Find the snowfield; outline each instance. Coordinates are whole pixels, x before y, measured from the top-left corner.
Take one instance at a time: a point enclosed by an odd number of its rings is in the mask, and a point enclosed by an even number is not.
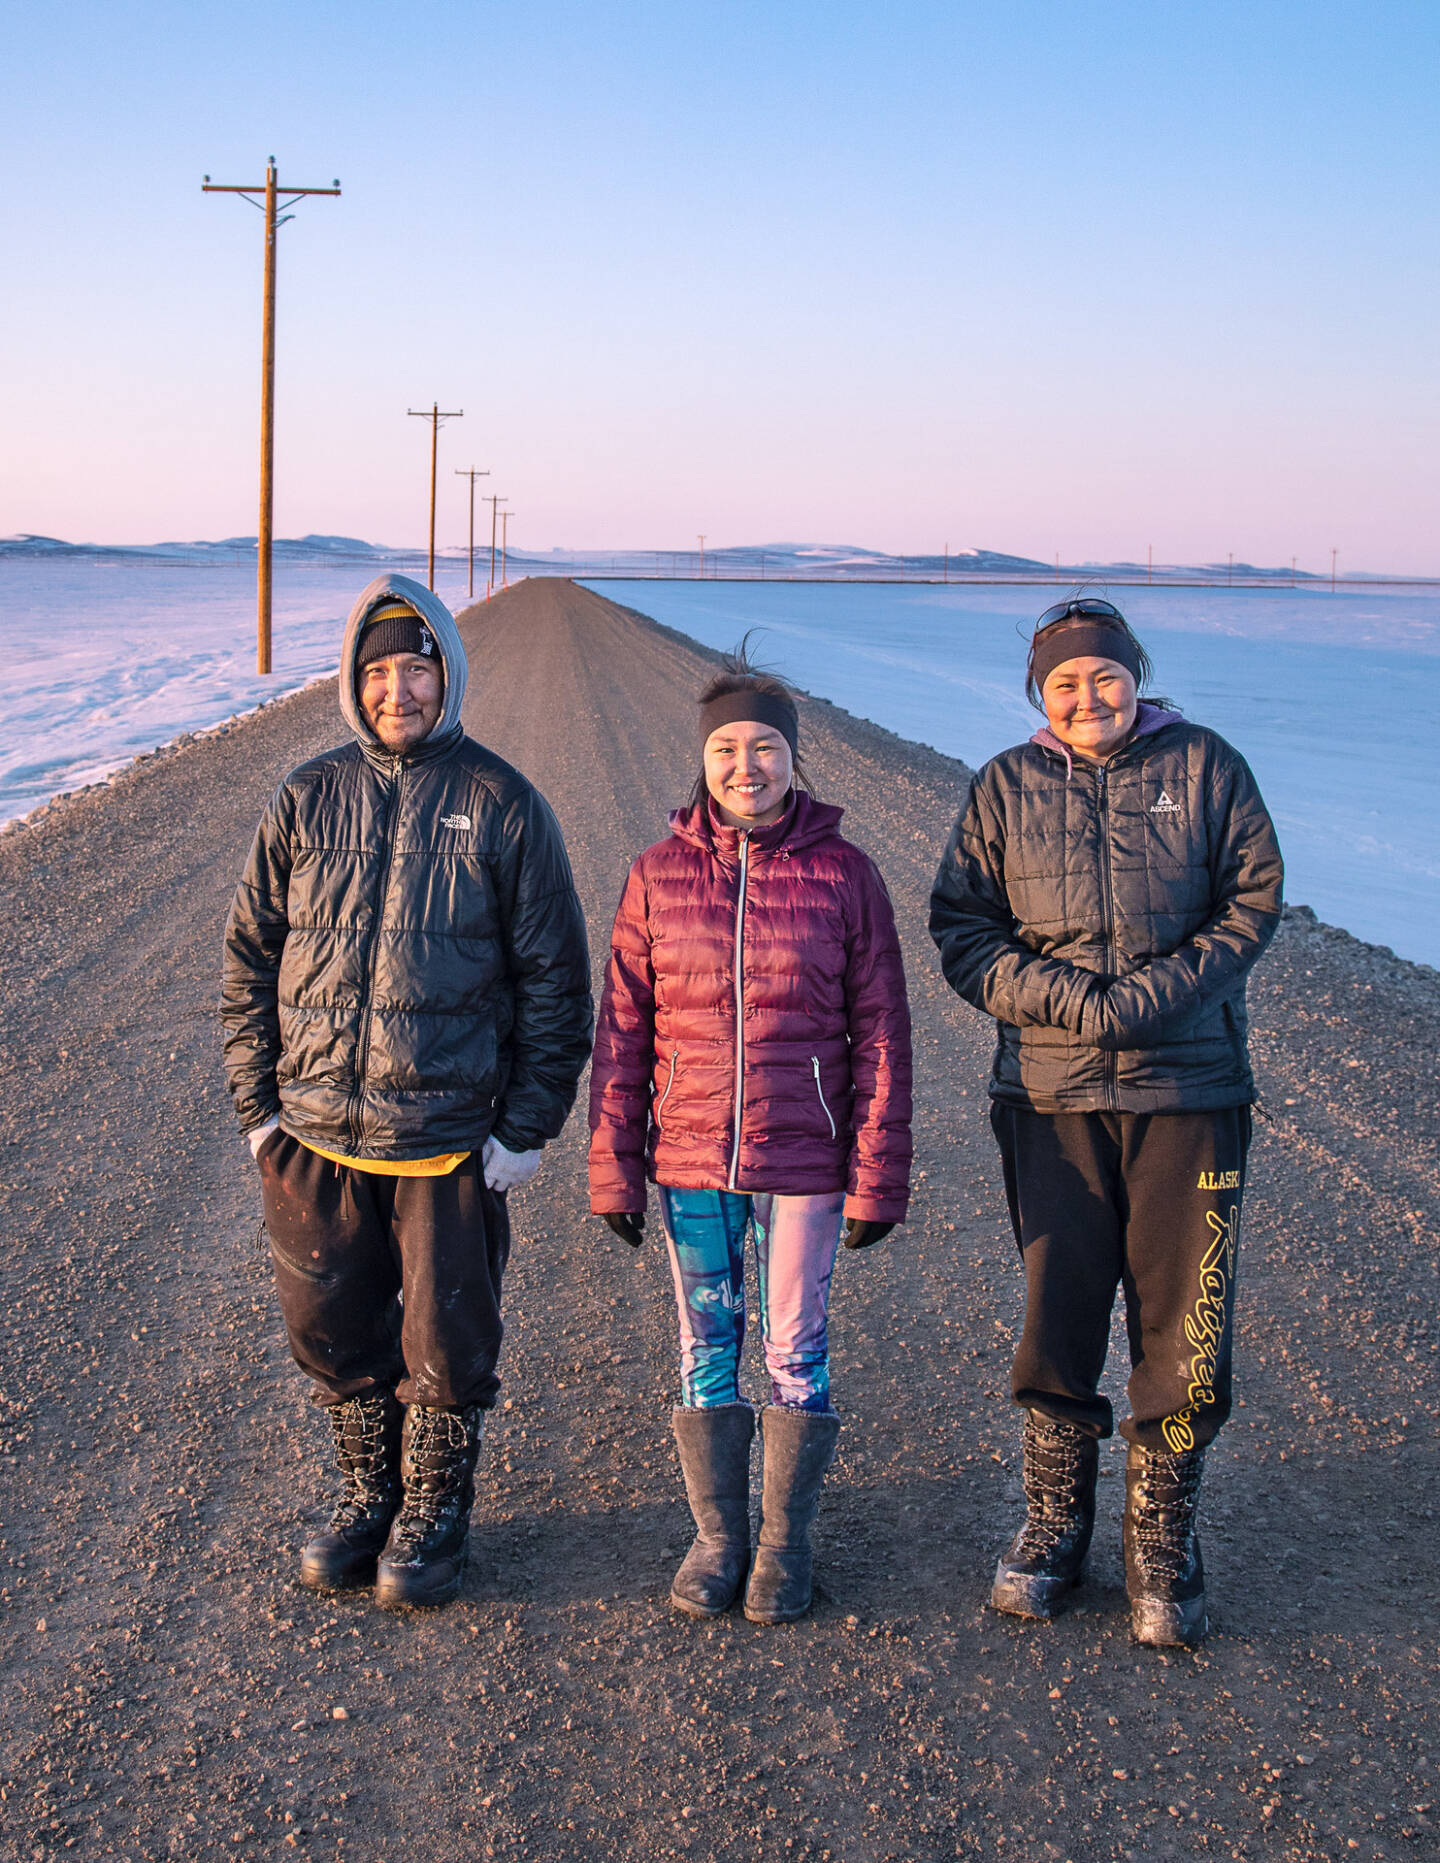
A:
[[[0,824],[24,814],[49,798],[105,779],[130,760],[186,733],[197,732],[335,671],[345,617],[358,592],[386,566],[381,562],[314,566],[276,563],[272,627],[272,675],[263,678],[255,672],[256,602],[254,562],[223,565],[66,555],[50,559],[28,556],[0,557],[0,640],[11,672],[0,710]],[[436,579],[444,599],[464,602],[465,572],[448,566]]]

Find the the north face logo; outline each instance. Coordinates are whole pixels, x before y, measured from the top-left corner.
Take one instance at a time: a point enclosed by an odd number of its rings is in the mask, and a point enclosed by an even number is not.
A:
[[[441,817],[441,825],[447,828],[468,831],[472,829],[472,820],[467,814],[452,814]]]
[[[1162,790],[1160,797],[1149,812],[1166,814],[1182,812],[1180,806],[1169,795],[1167,791]]]

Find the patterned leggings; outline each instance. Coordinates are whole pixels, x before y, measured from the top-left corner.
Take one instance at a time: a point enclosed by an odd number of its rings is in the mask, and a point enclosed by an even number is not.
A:
[[[753,1230],[764,1352],[775,1405],[820,1412],[829,1411],[828,1298],[843,1211],[843,1192],[820,1195],[743,1194],[717,1190],[659,1188],[659,1199],[679,1310],[683,1404],[688,1407],[711,1407],[739,1402],[738,1375],[745,1328],[744,1243],[747,1226]]]

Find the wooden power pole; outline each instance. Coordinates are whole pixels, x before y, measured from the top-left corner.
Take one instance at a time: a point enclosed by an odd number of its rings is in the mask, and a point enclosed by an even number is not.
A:
[[[456,476],[465,476],[469,481],[469,547],[468,597],[473,600],[474,590],[474,504],[475,500],[474,481],[479,476],[489,476],[488,469],[483,471],[476,469],[457,469]]]
[[[409,416],[428,419],[432,425],[430,480],[429,535],[427,585],[433,593],[434,587],[434,568],[436,515],[438,428],[443,420],[463,417],[463,410],[441,412],[436,401],[430,410],[406,410]]]
[[[490,561],[486,600],[490,599],[494,592],[495,578],[495,565],[497,538],[497,518],[498,506],[506,501],[497,495],[491,495],[486,501],[492,503],[492,520],[490,550]]]
[[[262,675],[271,673],[273,518],[273,495],[276,236],[279,227],[294,217],[286,210],[308,195],[339,196],[341,191],[338,179],[328,188],[279,188],[275,157],[268,158],[265,183],[253,186],[212,184],[208,175],[203,177],[202,192],[235,192],[263,210],[265,217],[265,248],[262,328],[262,374],[260,498],[257,543],[257,671]]]
[[[500,513],[501,525],[501,577],[502,587],[508,587],[508,521],[513,512],[507,508]]]

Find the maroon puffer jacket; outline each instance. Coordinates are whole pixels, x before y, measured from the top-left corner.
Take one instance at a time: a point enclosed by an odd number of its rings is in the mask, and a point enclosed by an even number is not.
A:
[[[590,1102],[590,1191],[594,1212],[642,1211],[647,1177],[671,1187],[810,1194],[846,1190],[846,1216],[881,1221],[903,1220],[908,1199],[911,1099],[910,1027],[903,967],[888,893],[873,861],[836,831],[843,811],[799,793],[781,821],[743,836],[719,823],[705,804],[671,815],[671,837],[647,849],[631,869],[616,917],[594,1053]]]

